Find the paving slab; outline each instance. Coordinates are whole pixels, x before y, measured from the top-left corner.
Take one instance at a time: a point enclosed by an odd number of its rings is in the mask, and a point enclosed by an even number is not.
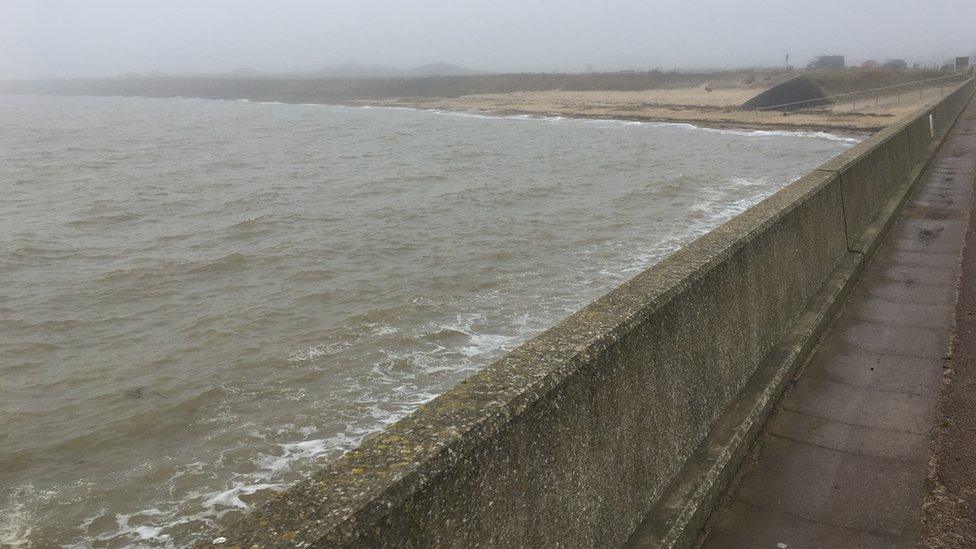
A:
[[[926,463],[892,459],[873,455],[840,451],[777,436],[765,436],[763,453],[766,457],[763,467],[753,470],[756,482],[743,482],[739,488],[736,499],[756,509],[792,516],[819,524],[886,537],[904,537],[906,528],[918,514],[917,501],[911,496],[924,488]],[[762,528],[762,521],[739,526],[745,528]],[[800,540],[782,540],[792,547]]]
[[[775,548],[784,547],[788,549],[798,546],[783,540],[805,539],[808,547],[843,547],[871,549],[883,549],[905,547],[912,547],[900,538],[882,535],[826,524],[780,512],[772,512],[764,508],[756,508],[740,501],[732,501],[728,507],[729,512],[720,516],[716,522],[715,527],[724,536],[718,545],[726,547]],[[744,528],[732,521],[740,521],[752,525],[762,522],[763,528]]]
[[[929,444],[928,436],[909,432],[889,431],[842,423],[786,410],[781,410],[770,422],[767,431],[770,435],[802,441],[812,445],[853,454],[861,454],[902,461],[917,461]]]
[[[939,399],[949,350],[976,171],[976,106],[969,106],[920,180],[850,297],[792,389],[780,401],[755,446],[697,541],[705,548],[770,547],[914,547],[918,543],[931,444],[939,423]]]
[[[895,326],[903,326],[925,328],[935,325],[943,325],[951,319],[953,308],[950,304],[927,304],[899,303],[873,297],[869,295],[864,294],[853,296],[849,302],[849,313],[852,319],[880,322],[888,322]]]

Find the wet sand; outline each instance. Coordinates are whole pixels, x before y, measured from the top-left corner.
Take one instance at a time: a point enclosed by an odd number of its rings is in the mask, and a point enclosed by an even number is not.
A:
[[[900,98],[896,102],[874,106],[873,99],[854,106],[848,103],[829,108],[790,113],[740,110],[738,106],[760,92],[763,88],[721,88],[708,91],[703,87],[632,91],[538,91],[469,95],[451,98],[435,97],[403,98],[352,101],[347,103],[358,105],[391,106],[496,114],[515,114],[691,123],[706,127],[868,132],[878,131],[935,96],[938,90]]]

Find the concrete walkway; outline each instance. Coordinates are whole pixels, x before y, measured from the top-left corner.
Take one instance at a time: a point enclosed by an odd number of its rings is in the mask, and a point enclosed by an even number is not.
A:
[[[846,304],[792,390],[784,396],[722,502],[710,518],[699,541],[706,548],[914,547],[919,532],[931,440],[937,426],[937,407],[953,321],[963,249],[976,177],[976,105],[969,105],[921,180]]]

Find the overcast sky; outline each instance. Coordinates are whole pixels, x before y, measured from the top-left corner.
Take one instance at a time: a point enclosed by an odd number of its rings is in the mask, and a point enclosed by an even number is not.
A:
[[[851,62],[898,57],[931,63],[955,54],[976,54],[976,0],[527,0],[0,0],[0,78],[117,75],[128,71],[203,72],[251,68],[263,71],[303,70],[349,62],[407,67],[438,61],[450,62],[485,71],[581,71],[589,63],[597,69],[646,68],[722,68],[781,65],[786,52],[797,66],[822,53],[845,53]]]

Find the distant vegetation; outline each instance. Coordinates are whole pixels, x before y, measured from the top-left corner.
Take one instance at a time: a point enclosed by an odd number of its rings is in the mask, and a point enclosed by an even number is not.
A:
[[[402,78],[417,77],[470,75],[479,74],[479,72],[449,63],[432,63],[408,69],[399,69],[393,67],[350,63],[325,67],[315,70],[289,76],[321,78],[356,79]]]
[[[210,72],[186,74],[176,73],[166,74],[155,70],[144,73],[130,72],[120,75],[121,78],[158,78],[162,77],[175,78],[224,78],[245,79],[249,78],[272,79],[338,79],[342,80],[355,79],[378,79],[485,74],[481,71],[477,71],[449,63],[431,63],[407,69],[381,65],[370,65],[355,63],[347,63],[326,66],[311,70],[282,73],[276,72],[263,72],[249,68],[241,68],[224,72]]]

